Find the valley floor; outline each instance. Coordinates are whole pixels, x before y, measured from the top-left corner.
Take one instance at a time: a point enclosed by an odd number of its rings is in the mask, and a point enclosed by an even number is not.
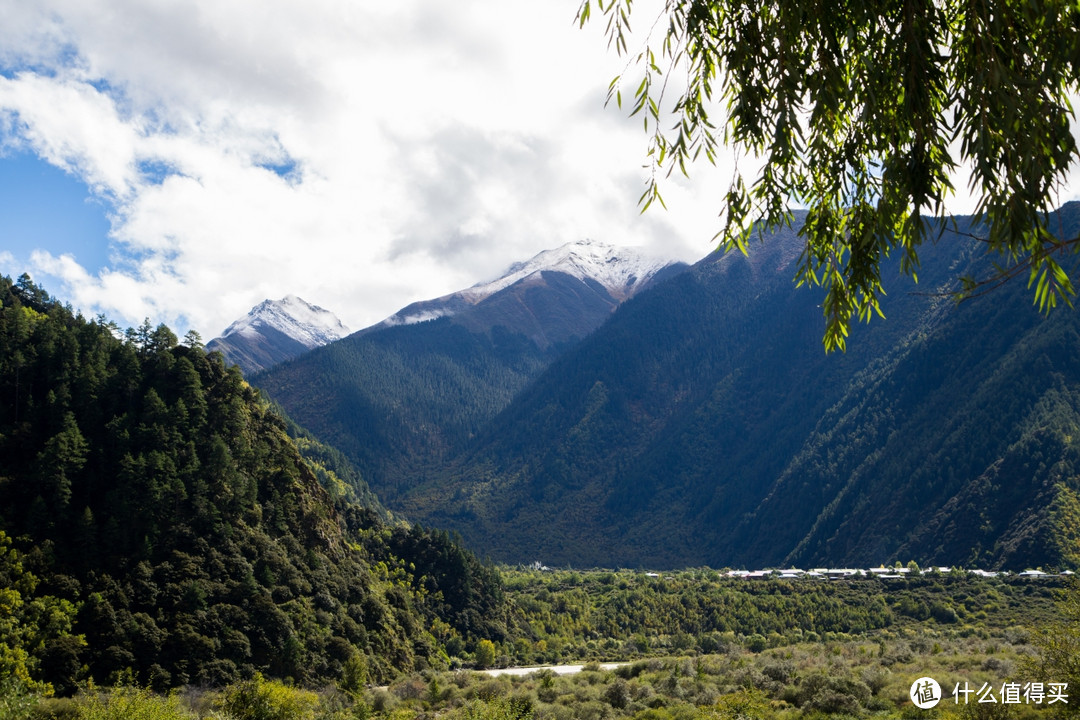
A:
[[[532,636],[491,644],[489,650],[450,657],[451,668],[433,666],[404,676],[387,686],[305,690],[260,676],[219,689],[190,688],[166,697],[130,687],[103,692],[89,686],[75,699],[40,699],[0,689],[0,719],[71,718],[82,720],[193,720],[435,720],[816,720],[828,716],[842,718],[1001,720],[1063,717],[1080,705],[1080,681],[1071,665],[1080,654],[1080,604],[1075,586],[1060,578],[1037,581],[946,575],[886,583],[872,578],[844,583],[769,581],[749,582],[701,569],[658,575],[626,571],[539,571],[502,569],[507,598]],[[928,677],[937,682],[937,707],[925,711],[913,705]],[[564,661],[558,667],[479,670],[477,664],[512,665],[525,657],[534,662]]]
[[[349,720],[380,718],[391,720],[649,720],[798,720],[828,716],[848,718],[957,718],[961,720],[1053,717],[1080,699],[1070,698],[1061,678],[1030,679],[1039,669],[1031,662],[1036,652],[1031,633],[1021,629],[959,633],[909,629],[856,639],[802,643],[755,652],[733,645],[717,653],[646,658],[612,668],[589,662],[576,674],[560,674],[550,669],[494,676],[471,670],[418,672],[388,686],[349,695],[331,687],[317,693],[263,680],[219,691],[192,689],[166,698],[130,688],[65,700],[38,700],[24,714],[0,713],[3,718],[79,718],[87,720],[192,720],[199,717],[222,720]],[[917,679],[932,677],[941,688],[937,709],[921,711],[912,704],[911,689]],[[1043,682],[1039,701],[1030,691],[1030,682]],[[978,699],[994,696],[993,706]]]

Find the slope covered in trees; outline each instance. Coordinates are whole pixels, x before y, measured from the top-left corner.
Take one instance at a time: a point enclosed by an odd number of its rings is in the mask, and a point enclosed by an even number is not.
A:
[[[514,266],[503,279],[440,298],[411,304],[383,323],[252,376],[251,381],[281,403],[296,420],[338,448],[357,465],[379,495],[388,502],[426,476],[461,448],[552,360],[601,325],[625,298],[686,269],[684,263],[658,264],[635,254],[585,242],[542,253],[527,263]]]
[[[920,251],[925,263],[917,286],[902,281],[898,267],[885,267],[886,277],[898,277],[882,307],[889,319],[855,328],[847,353],[824,354],[820,345],[822,317],[815,293],[791,285],[803,242],[790,230],[750,249],[750,256],[718,255],[625,304],[602,328],[554,363],[489,425],[442,476],[414,489],[400,507],[412,517],[459,530],[472,547],[501,559],[581,566],[767,566],[791,562],[811,565],[892,561],[1015,567],[1030,564],[1075,565],[1080,558],[1077,531],[1080,317],[1068,308],[1045,317],[1033,308],[1024,283],[1013,283],[959,306],[947,296],[957,275],[992,273],[982,245],[963,223]],[[1078,206],[1069,204],[1050,223],[1068,238],[1080,227]]]
[[[499,578],[444,534],[384,522],[385,511],[355,504],[363,485],[335,452],[288,424],[217,353],[205,353],[192,336],[183,346],[168,328],[147,323],[121,337],[115,325],[78,318],[23,276],[17,284],[0,277],[0,575],[6,581],[0,616],[0,677],[16,676],[65,690],[89,676],[102,683],[126,677],[161,688],[188,683],[219,685],[257,671],[303,683],[380,681],[406,670],[445,663],[444,644],[472,647],[481,638],[501,639],[505,633]]]
[[[392,498],[400,492],[399,485],[409,485],[413,475],[463,445],[479,427],[504,407],[554,356],[555,350],[542,350],[523,336],[497,326],[488,332],[475,333],[447,317],[425,323],[384,329],[368,334],[356,334],[254,376],[251,380],[287,409],[288,414],[343,452],[370,479],[381,498]]]

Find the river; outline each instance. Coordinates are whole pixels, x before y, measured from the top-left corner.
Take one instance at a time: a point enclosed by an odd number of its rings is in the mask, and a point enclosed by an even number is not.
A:
[[[567,675],[579,673],[585,668],[585,664],[564,664],[562,665],[552,665],[525,667],[497,668],[478,671],[491,676],[508,675],[522,676],[545,670],[549,670],[558,675]],[[630,664],[625,662],[617,662],[613,663],[600,663],[599,668],[606,671],[614,669],[620,666]]]

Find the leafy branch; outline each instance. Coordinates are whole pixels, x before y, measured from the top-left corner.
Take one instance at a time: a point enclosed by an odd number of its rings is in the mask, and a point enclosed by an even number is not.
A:
[[[1080,90],[1080,9],[1066,0],[893,0],[885,3],[854,0],[820,3],[797,0],[667,0],[641,48],[628,63],[644,71],[629,114],[644,116],[650,176],[639,202],[643,211],[662,198],[659,184],[677,168],[682,175],[702,155],[715,166],[721,144],[762,161],[755,178],[737,172],[722,202],[721,227],[715,237],[723,248],[747,253],[747,238],[791,225],[791,203],[805,204],[810,214],[800,233],[805,245],[795,282],[824,289],[825,349],[844,349],[851,322],[881,315],[881,260],[899,251],[902,272],[917,279],[919,248],[929,235],[924,214],[944,220],[954,172],[961,166],[971,167],[970,186],[979,201],[975,213],[984,220],[988,251],[1006,257],[1006,267],[994,277],[1003,280],[1029,272],[1036,303],[1045,312],[1075,294],[1071,280],[1054,256],[1068,245],[1051,235],[1046,221],[1058,188],[1078,154],[1071,127],[1070,95]],[[606,19],[608,46],[627,56],[634,0],[583,0],[576,19],[581,26],[592,19],[594,6]],[[624,72],[610,82],[608,98],[621,107]],[[686,76],[676,97],[668,97],[668,80],[680,71]],[[993,280],[966,282],[964,291],[988,290]]]

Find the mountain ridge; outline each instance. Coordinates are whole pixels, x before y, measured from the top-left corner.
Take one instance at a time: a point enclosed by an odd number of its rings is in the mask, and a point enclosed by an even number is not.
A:
[[[1023,284],[1012,283],[990,298],[956,305],[947,297],[959,275],[992,272],[968,219],[924,248],[918,288],[901,278],[895,259],[884,270],[892,288],[882,305],[888,319],[853,327],[848,352],[826,356],[821,350],[822,315],[814,291],[791,284],[801,241],[791,229],[750,248],[750,256],[714,254],[678,277],[624,303],[601,328],[554,362],[483,428],[442,473],[432,474],[394,502],[409,516],[458,531],[473,548],[509,563],[537,556],[552,564],[659,567],[904,562],[998,566],[1050,563],[1074,566],[1080,557],[1075,535],[1060,519],[1075,509],[1080,467],[1071,443],[1079,352],[1076,314],[1065,310],[1043,319],[1032,307]],[[1058,215],[1066,234],[1080,229],[1080,205],[1069,204]],[[1054,453],[1040,463],[1031,459],[1040,453]]]
[[[501,276],[491,281],[482,281],[470,287],[436,298],[413,303],[380,322],[359,332],[368,332],[392,326],[412,324],[455,315],[518,283],[541,282],[540,277],[549,272],[564,274],[586,283],[598,284],[614,303],[621,302],[649,284],[654,278],[680,263],[647,255],[635,248],[614,246],[586,239],[542,251],[528,260],[514,263]]]
[[[594,243],[574,243],[541,253],[492,282],[457,293],[408,306],[396,316],[418,318],[425,313],[424,321],[380,323],[252,376],[252,381],[276,399],[297,421],[346,453],[360,468],[367,482],[384,500],[395,495],[413,477],[424,474],[458,448],[550,362],[606,322],[620,302],[607,288],[609,284],[625,297],[684,271],[686,264],[650,259],[636,252]],[[589,276],[589,271],[603,275],[599,281]]]

